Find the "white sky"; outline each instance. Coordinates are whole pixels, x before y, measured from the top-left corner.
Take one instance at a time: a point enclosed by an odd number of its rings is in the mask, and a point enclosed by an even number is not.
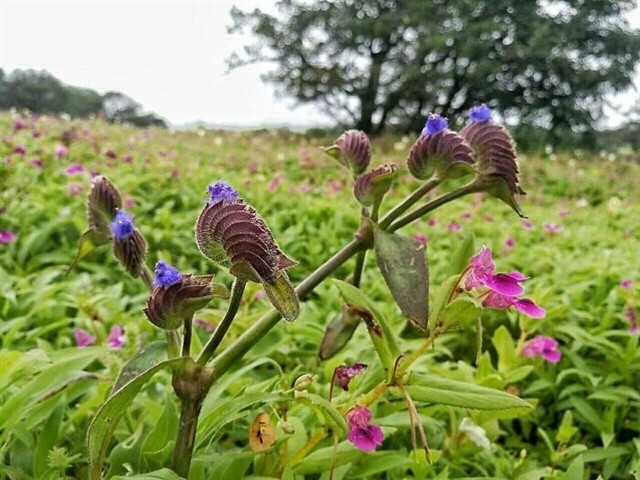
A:
[[[285,123],[307,126],[327,121],[315,108],[308,106],[291,109],[294,101],[275,98],[273,86],[263,83],[258,76],[268,69],[267,65],[249,66],[225,74],[225,60],[233,51],[238,51],[251,39],[238,35],[227,35],[226,28],[231,22],[228,12],[234,4],[245,10],[254,8],[271,9],[276,0],[149,1],[125,2],[0,0],[0,67],[8,71],[18,68],[45,69],[67,84],[95,89],[100,92],[115,90],[123,92],[142,104],[145,108],[166,118],[175,125],[201,120],[217,124],[250,125]],[[626,108],[639,93],[630,93],[613,101]],[[630,17],[632,25],[640,26],[640,6]],[[610,123],[617,124],[620,117],[612,113]],[[640,87],[640,74],[636,82]]]

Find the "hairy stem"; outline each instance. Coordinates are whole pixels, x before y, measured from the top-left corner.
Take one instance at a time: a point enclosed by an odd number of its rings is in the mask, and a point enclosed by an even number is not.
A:
[[[172,469],[179,475],[185,478],[188,478],[195,441],[198,419],[203,399],[199,400],[191,399],[181,399],[181,410],[179,427],[172,460]]]
[[[277,311],[272,309],[257,321],[212,361],[211,366],[213,370],[214,378],[219,378],[230,368],[264,336],[267,332],[277,324],[281,317]],[[312,291],[326,278],[351,257],[357,253],[366,249],[366,241],[361,238],[355,238],[319,267],[296,287],[297,293],[301,300]]]
[[[228,308],[223,318],[217,327],[214,333],[204,348],[197,360],[197,364],[204,366],[211,358],[222,341],[238,311],[246,284],[246,280],[236,279],[233,285]]]
[[[390,224],[386,230],[390,232],[393,232],[423,216],[427,213],[449,202],[466,195],[479,191],[477,183],[473,182],[463,186],[458,189],[440,196],[402,217]]]
[[[386,214],[379,222],[379,227],[384,230],[397,218],[405,212],[418,201],[424,197],[427,193],[437,187],[441,182],[441,180],[437,178],[432,178],[426,182],[413,192],[400,203]]]

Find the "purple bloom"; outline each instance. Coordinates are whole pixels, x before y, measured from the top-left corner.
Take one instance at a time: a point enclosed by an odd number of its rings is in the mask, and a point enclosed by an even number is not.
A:
[[[41,168],[40,169],[44,167],[43,162],[38,158],[34,158],[30,160],[31,165],[32,165],[37,168]]]
[[[155,268],[155,273],[154,286],[159,287],[167,287],[174,284],[178,283],[182,278],[182,276],[178,270],[174,267],[168,264],[163,261],[157,261]]]
[[[629,334],[636,334],[640,333],[640,326],[638,322],[637,315],[634,309],[630,306],[625,309],[625,316],[629,322],[630,325],[628,331]]]
[[[552,223],[544,223],[543,226],[546,231],[551,234],[554,234],[562,230],[562,226],[558,224]]]
[[[75,183],[69,183],[67,186],[67,191],[68,195],[73,196],[77,195],[82,192],[83,188],[81,184]]]
[[[447,230],[450,232],[458,232],[462,231],[462,226],[458,223],[454,221],[451,221],[447,226]]]
[[[566,217],[570,215],[570,211],[568,210],[562,210],[559,212],[559,216],[562,217]]]
[[[68,153],[68,148],[63,145],[57,145],[55,148],[54,153],[57,158],[61,158],[66,156]]]
[[[80,348],[92,345],[95,343],[96,337],[89,334],[89,333],[82,329],[78,328],[74,330],[74,335],[77,347]]]
[[[524,344],[520,352],[521,355],[529,358],[539,356],[551,363],[558,363],[561,358],[561,353],[558,347],[559,346],[558,341],[550,337],[539,335],[530,340]]]
[[[133,197],[126,197],[123,203],[124,207],[129,209],[135,207],[136,201]]]
[[[517,310],[532,318],[543,318],[546,314],[546,310],[540,307],[534,302],[531,299],[525,298],[520,299],[515,296],[504,295],[493,291],[487,295],[483,301],[483,306],[496,309],[506,309],[512,306]]]
[[[420,134],[423,136],[430,135],[434,135],[447,129],[448,127],[448,123],[447,119],[437,114],[430,114],[427,119],[425,126]]]
[[[122,210],[118,210],[115,215],[114,220],[110,225],[111,230],[114,236],[118,240],[124,240],[128,238],[134,231],[134,227],[132,223],[132,217],[128,215]]]
[[[22,120],[18,119],[14,122],[14,127],[13,127],[15,131],[23,130],[23,129],[27,128],[27,126]]]
[[[471,122],[481,122],[490,121],[492,118],[492,113],[489,107],[485,104],[480,104],[482,105],[472,107],[470,111],[470,118]]]
[[[335,378],[337,382],[343,390],[347,391],[350,382],[354,377],[363,372],[367,368],[367,364],[358,363],[350,365],[343,365],[336,368],[335,373]]]
[[[624,279],[620,281],[619,286],[624,289],[630,289],[633,283],[631,279]]]
[[[377,446],[381,445],[384,437],[382,430],[379,426],[370,423],[371,417],[371,413],[365,406],[355,406],[347,415],[347,419],[349,426],[348,440],[359,449],[365,451],[371,451],[375,450]]]
[[[115,159],[117,158],[117,154],[112,150],[107,150],[104,155],[111,159]]]
[[[415,233],[412,238],[414,242],[419,243],[417,244],[426,245],[428,242],[428,238],[425,234],[421,233]]]
[[[532,230],[534,228],[534,224],[530,221],[526,219],[524,220],[522,220],[522,227],[528,230]]]
[[[509,237],[504,240],[503,245],[505,249],[510,249],[515,247],[515,241],[513,238]]]
[[[0,233],[0,244],[6,244],[10,243],[14,241],[16,236],[15,233],[9,230],[1,230]]]
[[[68,166],[65,171],[66,175],[70,176],[80,174],[84,172],[85,170],[83,166],[80,164],[76,163]]]
[[[227,183],[221,180],[220,180],[208,186],[208,192],[210,196],[209,204],[215,203],[219,201],[226,202],[232,202],[238,199],[239,195],[237,191]]]
[[[25,147],[21,145],[17,145],[12,152],[23,156],[26,154],[26,149]]]
[[[119,326],[113,326],[110,331],[109,335],[107,337],[107,343],[110,348],[117,349],[121,348],[125,342],[125,338],[124,329]]]
[[[469,260],[468,271],[465,280],[465,289],[471,289],[476,287],[485,286],[495,292],[509,296],[515,296],[522,293],[524,288],[519,284],[523,282],[528,278],[519,272],[515,271],[508,273],[501,273],[495,274],[495,265],[492,256],[492,250],[485,246],[479,252]]]
[[[211,331],[215,331],[217,327],[218,326],[214,323],[203,319],[195,319],[194,324],[199,327]]]

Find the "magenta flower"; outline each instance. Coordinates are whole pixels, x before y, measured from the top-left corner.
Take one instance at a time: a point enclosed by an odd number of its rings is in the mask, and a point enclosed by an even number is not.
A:
[[[558,224],[552,223],[544,223],[543,226],[546,231],[551,234],[554,234],[559,232],[562,230],[562,226]]]
[[[519,299],[515,296],[502,295],[502,294],[492,291],[487,295],[483,301],[483,306],[496,309],[506,309],[513,306],[517,310],[532,318],[543,318],[546,314],[546,310],[542,308],[530,299],[526,298]]]
[[[107,337],[107,343],[110,348],[117,349],[121,348],[125,342],[125,336],[124,329],[119,326],[113,326],[110,331],[109,335]]]
[[[362,363],[356,363],[351,365],[343,365],[336,368],[334,375],[337,382],[343,390],[347,391],[350,381],[356,376],[363,372],[367,367],[367,365]]]
[[[546,336],[538,335],[524,344],[520,352],[521,355],[529,358],[539,356],[551,363],[558,363],[560,360],[562,355],[558,347],[559,347],[557,340]]]
[[[534,228],[534,224],[530,221],[526,219],[524,220],[522,220],[522,227],[528,230],[532,230]]]
[[[282,182],[282,180],[280,176],[276,175],[271,180],[268,186],[268,191],[272,193],[276,191],[278,189]]]
[[[6,244],[10,243],[14,241],[16,237],[15,233],[9,230],[1,230],[0,233],[0,244]]]
[[[123,202],[124,208],[129,209],[130,209],[134,208],[136,204],[136,200],[132,197],[126,197]]]
[[[425,234],[421,233],[415,233],[412,238],[414,242],[419,243],[417,244],[426,245],[428,242],[428,238]]]
[[[54,152],[55,156],[59,159],[68,155],[68,148],[63,145],[56,145]]]
[[[43,162],[38,158],[32,158],[29,163],[35,167],[40,169],[44,167]]]
[[[95,344],[96,337],[91,335],[83,329],[78,328],[74,330],[74,335],[77,347],[80,348],[88,346]]]
[[[629,322],[630,325],[628,331],[629,334],[636,334],[640,333],[640,324],[639,326],[637,315],[634,309],[630,306],[625,309],[625,316]]]
[[[524,290],[520,284],[527,279],[524,275],[516,271],[509,273],[501,273],[495,274],[495,265],[492,256],[492,251],[485,246],[481,251],[469,260],[469,265],[465,280],[465,288],[469,290],[476,287],[484,286],[497,293],[509,296],[516,296],[521,294]]]
[[[466,220],[471,219],[473,215],[472,214],[471,212],[466,211],[461,214],[461,217]]]
[[[509,237],[505,239],[503,245],[505,249],[511,249],[515,247],[515,241],[513,238]]]
[[[619,286],[624,289],[629,289],[631,288],[633,283],[631,279],[624,279],[620,281]]]
[[[25,147],[21,145],[18,145],[14,148],[13,153],[24,156],[26,153],[27,152]]]
[[[450,232],[458,232],[462,231],[462,226],[458,223],[454,221],[451,221],[447,226],[447,230]]]
[[[568,210],[562,210],[559,212],[559,216],[562,217],[568,217],[570,215],[570,211]]]
[[[21,119],[17,119],[14,123],[14,130],[17,131],[22,130],[27,128],[27,126]]]
[[[77,183],[69,183],[67,186],[67,191],[68,195],[73,196],[77,195],[81,193],[83,189],[82,185],[81,185]]]
[[[76,163],[68,166],[65,170],[66,175],[70,176],[75,175],[81,174],[85,171],[84,167],[80,164]]]
[[[370,411],[365,406],[355,406],[347,415],[347,419],[349,426],[348,440],[359,449],[365,451],[372,451],[382,444],[384,436],[382,430],[379,426],[370,423],[372,415]]]
[[[133,163],[133,159],[132,155],[125,155],[123,158],[123,162],[126,163],[130,164]]]
[[[431,227],[435,227],[433,226],[437,225],[437,218],[433,217],[430,217],[427,222],[427,225]]]

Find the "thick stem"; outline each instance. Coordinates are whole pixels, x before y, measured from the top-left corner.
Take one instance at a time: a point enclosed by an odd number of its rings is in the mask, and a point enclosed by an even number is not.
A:
[[[437,178],[431,178],[408,196],[398,205],[388,212],[385,215],[379,222],[379,227],[384,230],[397,218],[405,212],[418,201],[424,197],[427,193],[437,187],[441,182],[441,180]]]
[[[360,287],[366,256],[366,249],[358,253],[356,257],[356,262],[355,266],[352,280],[352,284],[356,287]]]
[[[180,420],[176,443],[173,454],[172,465],[172,469],[179,475],[185,478],[188,478],[191,461],[194,448],[198,419],[203,400],[186,399],[182,399]]]
[[[429,212],[449,202],[466,195],[479,191],[478,183],[472,182],[458,189],[438,197],[397,220],[388,226],[387,231],[393,232],[414,221]]]
[[[217,327],[214,333],[196,361],[199,365],[204,366],[213,355],[215,351],[222,341],[238,311],[246,284],[246,280],[236,279],[233,285],[228,308],[223,318]]]
[[[190,356],[191,345],[192,333],[192,327],[193,319],[188,317],[183,323],[183,336],[182,351],[181,356]]]
[[[211,365],[213,372],[214,378],[219,378],[241,358],[254,345],[272,328],[277,324],[281,317],[277,311],[272,309],[257,321],[213,360]],[[358,252],[366,249],[366,240],[359,238],[355,238],[311,274],[296,287],[297,293],[301,300],[341,265]]]

